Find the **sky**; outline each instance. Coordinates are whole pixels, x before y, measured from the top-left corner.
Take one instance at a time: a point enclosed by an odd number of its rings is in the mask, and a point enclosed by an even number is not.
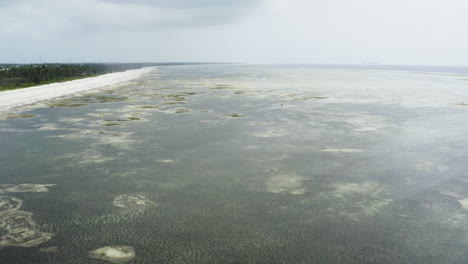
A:
[[[464,0],[257,0],[6,0],[0,0],[0,63],[77,62],[232,62],[268,64],[350,64],[373,63],[404,65],[468,65],[468,15],[468,1]]]

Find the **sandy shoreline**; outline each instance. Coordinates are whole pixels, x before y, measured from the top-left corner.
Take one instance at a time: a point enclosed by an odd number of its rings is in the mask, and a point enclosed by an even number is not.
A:
[[[55,83],[8,91],[0,92],[0,111],[5,111],[17,107],[34,104],[41,101],[63,96],[69,95],[98,88],[114,85],[135,79],[147,73],[151,72],[154,68],[152,67],[148,67],[143,69],[131,70],[107,74],[95,77],[76,80],[59,83]]]

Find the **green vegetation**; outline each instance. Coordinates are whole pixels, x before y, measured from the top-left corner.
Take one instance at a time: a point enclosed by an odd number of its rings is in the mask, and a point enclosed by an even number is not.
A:
[[[229,116],[236,118],[245,117],[241,115],[240,115],[237,113],[232,113],[234,114],[229,114]]]
[[[154,66],[170,66],[191,64],[195,63],[128,63],[124,64],[112,63],[107,64],[101,63],[91,63],[87,64],[38,64],[18,65],[8,64],[0,65],[0,91],[22,88],[38,85],[71,80],[89,77],[92,77],[103,74],[117,72]]]

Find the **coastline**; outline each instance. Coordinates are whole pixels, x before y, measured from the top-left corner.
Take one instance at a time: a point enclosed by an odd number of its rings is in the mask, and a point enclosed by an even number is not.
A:
[[[95,89],[118,84],[132,80],[152,71],[155,67],[147,67],[140,69],[106,74],[95,77],[43,85],[13,90],[0,92],[0,112],[14,108],[34,104],[43,101],[59,97],[66,96],[81,92]]]

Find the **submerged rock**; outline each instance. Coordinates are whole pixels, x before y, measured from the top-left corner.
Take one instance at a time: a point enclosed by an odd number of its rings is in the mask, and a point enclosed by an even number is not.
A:
[[[35,192],[48,192],[48,188],[56,185],[54,184],[6,184],[2,184],[4,185],[0,185],[0,193],[14,193]]]
[[[89,252],[89,255],[91,258],[104,260],[107,261],[118,264],[127,262],[131,260],[135,257],[135,251],[133,247],[129,246],[109,246],[101,248]]]
[[[239,118],[244,117],[246,116],[240,115],[237,113],[233,113],[231,114],[227,114],[230,116],[234,118]]]
[[[154,203],[145,197],[146,196],[140,195],[120,195],[115,198],[113,204],[118,207],[125,208],[144,207],[152,204]]]
[[[268,192],[277,193],[288,193],[296,195],[301,195],[305,193],[305,188],[304,190],[303,184],[304,178],[300,176],[294,175],[279,175],[270,178],[267,183],[267,188]]]
[[[22,203],[23,201],[17,198],[6,196],[0,196],[0,212],[10,210],[18,210],[22,205]]]
[[[40,244],[52,238],[52,234],[38,231],[36,225],[32,219],[32,213],[16,210],[8,210],[6,211],[0,212],[0,234],[5,234],[0,237],[0,246],[6,246],[29,247],[35,246]]]

